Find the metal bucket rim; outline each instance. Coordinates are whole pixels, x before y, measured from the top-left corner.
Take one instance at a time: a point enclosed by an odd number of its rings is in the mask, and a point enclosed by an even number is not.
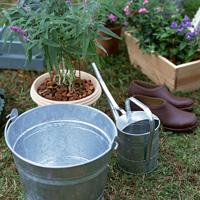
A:
[[[6,143],[8,147],[14,155],[23,161],[34,166],[49,169],[62,169],[78,167],[84,165],[88,164],[97,160],[105,155],[110,151],[111,151],[113,147],[113,143],[116,141],[117,135],[117,129],[114,123],[111,119],[111,118],[101,111],[95,108],[89,106],[77,104],[49,104],[51,105],[46,105],[34,108],[31,109],[26,111],[21,114],[12,122],[11,123],[7,130],[8,131],[4,131],[4,135]],[[18,120],[22,117],[28,113],[38,109],[42,109],[44,107],[50,107],[62,106],[64,105],[68,106],[83,107],[93,110],[100,113],[106,118],[108,119],[113,126],[115,131],[114,136],[115,134],[115,136],[109,145],[109,148],[101,154],[92,159],[89,160],[83,163],[71,165],[52,166],[44,165],[38,163],[25,158],[20,155],[14,151],[14,150],[9,143],[8,138],[8,133],[14,122]]]
[[[123,131],[123,130],[125,127],[122,129],[120,129],[118,123],[119,125],[119,120],[120,122],[121,118],[126,116],[126,114],[122,115],[121,115],[116,122],[116,126],[119,131],[127,135],[132,136],[139,136],[137,137],[144,136],[150,134],[150,132],[143,133],[139,134],[133,134]],[[160,124],[160,120],[156,115],[152,114],[153,115],[153,119],[158,121],[158,124],[156,128],[155,129],[155,133],[157,133],[158,128],[159,130]],[[132,115],[136,113],[134,113],[134,112],[130,114]],[[136,111],[139,112],[144,112],[142,111]]]

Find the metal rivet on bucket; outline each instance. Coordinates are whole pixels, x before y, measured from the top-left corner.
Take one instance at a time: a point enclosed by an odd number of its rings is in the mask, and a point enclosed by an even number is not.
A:
[[[142,103],[136,99],[132,97],[126,100],[126,108],[127,112],[119,107],[110,93],[101,76],[95,63],[92,63],[93,68],[98,79],[106,95],[113,114],[116,121],[116,125],[118,130],[118,138],[119,146],[117,152],[117,158],[119,167],[126,172],[132,174],[136,175],[148,173],[155,169],[157,165],[157,161],[159,144],[159,131],[160,121],[157,116],[153,115],[147,106]],[[136,104],[144,111],[138,111],[132,112],[130,108],[130,101]]]
[[[99,110],[87,106],[68,104],[51,105],[34,108],[18,116],[16,108],[11,114],[5,129],[5,139],[8,146],[13,154],[16,166],[20,176],[23,187],[26,200],[100,200],[103,196],[109,161],[113,148],[114,150],[117,133],[115,125],[109,117]]]

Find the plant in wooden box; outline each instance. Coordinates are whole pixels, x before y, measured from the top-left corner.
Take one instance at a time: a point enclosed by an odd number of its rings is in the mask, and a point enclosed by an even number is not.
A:
[[[129,8],[133,1],[129,0],[114,1],[112,0],[101,0],[102,3],[106,5],[103,10],[102,10],[98,13],[98,17],[103,20],[106,27],[119,36],[121,36],[122,26],[126,25],[127,23],[126,18],[131,14],[130,12],[130,8]],[[100,38],[96,40],[103,46],[106,51],[108,55],[117,53],[119,49],[119,39],[117,38],[111,37],[107,34],[103,32],[100,32],[101,36],[102,34],[102,39]],[[97,48],[97,51],[99,55],[105,55],[106,53],[99,48]]]
[[[190,19],[186,16],[183,17],[177,13],[176,7],[172,3],[167,1],[160,3],[159,0],[151,0],[144,4],[144,1],[139,1],[137,6],[141,6],[146,11],[141,14],[136,14],[130,18],[131,27],[129,32],[126,32],[126,41],[131,62],[132,63],[141,68],[142,72],[155,82],[165,84],[172,90],[178,90],[187,91],[196,89],[200,87],[200,61],[199,46],[200,36],[198,31],[192,25]]]
[[[32,60],[32,50],[36,47],[43,51],[48,72],[35,80],[31,88],[31,96],[38,105],[57,103],[79,103],[87,105],[94,104],[101,95],[101,88],[96,78],[89,74],[79,70],[79,65],[77,67],[74,63],[78,64],[83,60],[92,59],[97,59],[96,46],[103,48],[96,40],[99,32],[104,32],[112,36],[117,37],[117,35],[111,32],[108,28],[104,27],[103,22],[96,18],[96,12],[101,8],[101,4],[97,1],[93,0],[88,2],[86,1],[76,1],[76,3],[72,3],[71,1],[59,0],[46,0],[40,1],[30,0],[28,4],[20,3],[2,12],[3,22],[6,26],[5,26],[3,35],[4,39],[11,38],[15,36],[19,37],[23,43],[25,47],[28,60]]]

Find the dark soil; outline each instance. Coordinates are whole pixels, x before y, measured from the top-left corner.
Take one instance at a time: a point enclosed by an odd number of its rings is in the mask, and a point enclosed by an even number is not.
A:
[[[82,80],[78,78],[75,81],[72,89],[70,90],[69,91],[69,86],[64,84],[60,85],[59,85],[55,82],[54,82],[49,78],[48,78],[38,87],[38,91],[37,89],[38,94],[47,99],[57,101],[72,101],[81,99],[86,97],[90,95],[94,92],[95,89],[93,83],[90,81],[92,80]]]
[[[176,58],[177,57],[169,58],[170,57],[166,58],[176,65],[182,64],[184,63],[177,63]],[[191,61],[188,62],[196,61],[200,59],[199,52],[197,52],[199,53],[195,55]]]

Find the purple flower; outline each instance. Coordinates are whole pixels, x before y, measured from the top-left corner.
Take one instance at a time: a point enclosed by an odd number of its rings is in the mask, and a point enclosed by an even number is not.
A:
[[[185,14],[183,21],[185,22],[190,21],[190,18],[186,15]]]
[[[20,37],[19,37],[23,42],[27,42],[28,41],[27,32],[19,27],[17,26],[9,26],[10,30],[14,31],[15,32],[20,34]]]
[[[188,21],[184,24],[188,27],[192,27],[192,25],[191,21]]]
[[[195,32],[187,32],[185,36],[186,38],[186,39],[190,40],[193,39],[194,35],[195,37]]]
[[[118,16],[116,16],[111,13],[112,14],[110,14],[107,16],[110,21],[112,22],[116,22],[118,18],[116,17]]]
[[[24,35],[26,34],[26,31],[17,26],[13,26],[15,25],[9,27],[11,31],[12,30],[13,31],[21,34]]]
[[[123,10],[126,16],[130,15],[130,9],[128,4],[127,6],[125,6]]]
[[[138,13],[148,13],[148,10],[145,8],[140,8],[138,11]]]
[[[178,25],[176,21],[174,21],[172,22],[170,27],[173,29],[177,29]]]
[[[181,27],[177,29],[177,32],[180,33],[184,32],[184,28],[182,27]]]
[[[192,25],[190,21],[182,21],[181,24],[182,27],[192,27]]]

